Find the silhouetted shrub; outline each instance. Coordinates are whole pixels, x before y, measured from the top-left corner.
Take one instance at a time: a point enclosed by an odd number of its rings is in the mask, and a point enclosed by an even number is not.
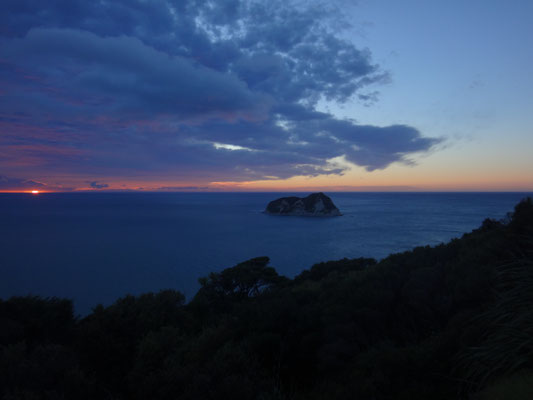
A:
[[[256,258],[200,279],[202,287],[188,305],[181,293],[171,290],[121,298],[108,307],[98,306],[83,320],[74,319],[70,300],[21,297],[0,301],[0,399],[53,399],[57,398],[104,399],[335,399],[358,398],[387,399],[433,399],[468,398],[477,391],[481,399],[493,400],[503,393],[530,393],[530,372],[533,368],[533,274],[533,203],[529,198],[519,203],[508,221],[485,220],[481,228],[443,245],[419,247],[407,252],[392,255],[379,262],[372,259],[346,259],[316,264],[292,280],[279,276],[266,257]]]

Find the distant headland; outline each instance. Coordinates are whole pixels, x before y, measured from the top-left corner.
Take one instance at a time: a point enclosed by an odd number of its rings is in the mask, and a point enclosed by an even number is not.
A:
[[[320,192],[311,194],[308,196],[303,198],[292,196],[294,197],[284,197],[270,202],[265,209],[265,213],[273,215],[294,216],[327,217],[341,216],[342,215],[340,211],[329,197],[323,193]]]

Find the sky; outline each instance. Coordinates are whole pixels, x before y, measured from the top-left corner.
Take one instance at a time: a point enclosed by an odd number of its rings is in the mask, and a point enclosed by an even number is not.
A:
[[[528,0],[495,1],[491,0],[448,1],[418,0],[305,1],[197,0],[3,0],[0,18],[0,191],[75,191],[79,190],[210,191],[533,191],[533,45],[532,2]]]

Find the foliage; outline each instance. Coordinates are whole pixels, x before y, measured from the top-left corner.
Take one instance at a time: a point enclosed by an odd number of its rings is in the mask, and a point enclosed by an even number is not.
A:
[[[280,276],[268,264],[268,257],[255,258],[201,279],[201,289],[188,304],[181,293],[171,290],[121,298],[108,307],[98,306],[85,319],[74,318],[70,300],[21,297],[0,301],[0,398],[51,399],[57,398],[104,399],[334,399],[357,398],[382,399],[436,399],[465,398],[496,399],[509,393],[531,393],[533,318],[533,205],[530,198],[519,203],[508,221],[486,220],[480,228],[445,245],[421,247],[390,256],[380,262],[370,259],[340,260],[317,264],[291,280]]]
[[[267,267],[269,261],[269,257],[258,257],[239,264],[231,268],[227,268],[219,273],[213,272],[206,278],[200,278],[199,281],[202,286],[197,296],[205,296],[214,301],[226,299],[239,300],[256,296],[282,281],[282,279],[272,267]]]
[[[533,372],[529,370],[525,370],[507,377],[499,379],[494,383],[490,385],[478,395],[476,400],[506,400],[510,399],[515,400],[529,400],[533,398]]]

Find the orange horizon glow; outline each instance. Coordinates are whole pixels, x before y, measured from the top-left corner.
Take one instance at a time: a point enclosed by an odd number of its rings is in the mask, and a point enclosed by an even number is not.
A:
[[[141,187],[137,186],[127,187],[111,187],[104,189],[88,189],[84,188],[71,190],[49,190],[45,191],[39,190],[0,190],[0,194],[19,194],[23,193],[35,195],[46,193],[74,193],[107,192],[158,192],[162,193],[181,192],[201,193],[232,192],[340,192],[344,192],[348,193],[353,192],[521,192],[528,193],[533,192],[533,188],[508,186],[496,186],[489,187],[481,185],[453,185],[431,186],[403,185],[387,185],[349,186],[345,185],[319,186],[261,186],[254,184],[257,182],[230,182],[226,183],[218,182],[214,182],[204,189],[185,189],[180,190],[178,186],[172,190],[161,190],[155,187]]]
[[[65,173],[53,176],[32,175],[16,178],[37,183],[33,189],[29,183],[25,188],[20,188],[4,186],[0,192],[10,193],[30,193],[35,190],[40,193],[67,192],[228,192],[414,192],[518,192],[529,193],[533,192],[533,166],[529,162],[508,160],[504,163],[485,166],[484,160],[472,161],[459,158],[452,163],[443,153],[430,158],[419,158],[413,166],[397,163],[387,168],[370,171],[342,160],[333,160],[330,167],[343,169],[343,173],[337,174],[310,176],[301,175],[284,178],[241,180],[239,176],[224,176],[217,179],[199,178],[194,176],[178,178],[170,171],[160,174],[139,172],[130,176],[114,175],[93,175]],[[101,188],[90,187],[94,180],[106,186]]]
[[[410,167],[396,166],[385,170],[368,172],[361,168],[353,169],[340,176],[325,175],[315,176],[296,176],[284,179],[247,180],[178,181],[166,176],[142,176],[127,178],[117,176],[99,177],[68,175],[54,178],[61,181],[61,184],[51,185],[42,177],[36,177],[43,185],[38,188],[0,188],[0,193],[28,193],[33,194],[61,192],[209,192],[376,192],[523,192],[528,193],[533,192],[533,172],[523,169],[521,174],[516,174],[510,178],[507,173],[496,169],[482,173],[462,168],[449,167],[448,171],[434,168],[425,170]],[[87,181],[96,179],[100,180],[108,186],[100,189],[89,187]]]
[[[11,193],[14,194],[19,194],[23,193],[28,194],[36,194],[51,193],[54,191],[45,190],[47,191],[39,190],[0,190],[0,194],[7,194]]]

